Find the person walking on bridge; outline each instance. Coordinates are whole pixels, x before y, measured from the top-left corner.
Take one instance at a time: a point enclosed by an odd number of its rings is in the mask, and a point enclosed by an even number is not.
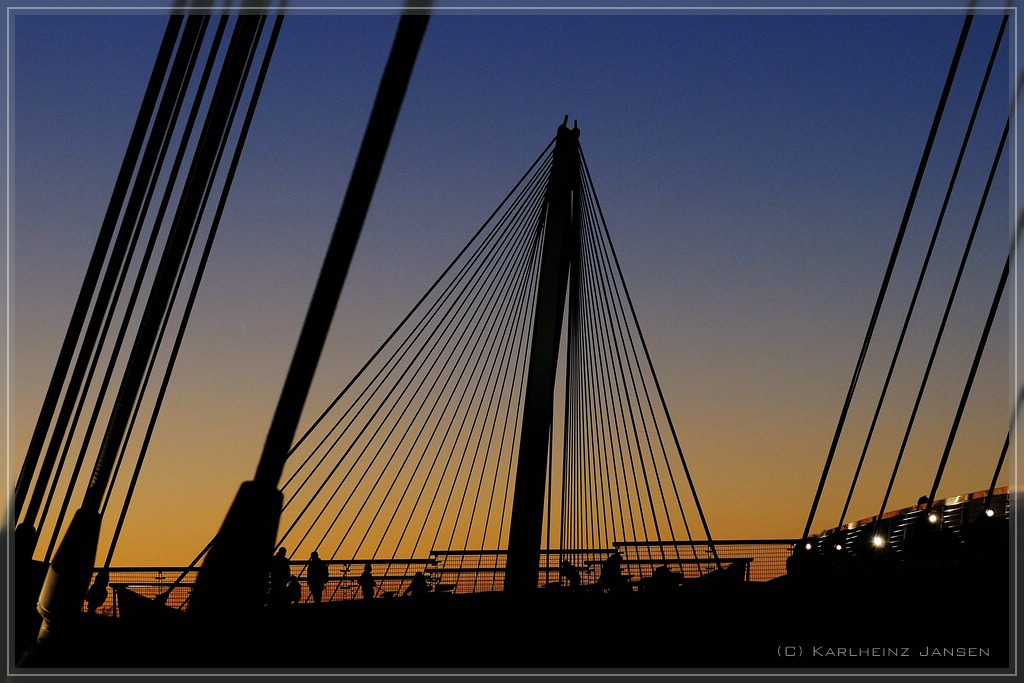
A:
[[[376,582],[373,576],[371,563],[366,563],[362,574],[358,577],[357,582],[361,589],[362,594],[365,599],[373,599],[376,586]]]
[[[269,575],[269,589],[268,604],[274,606],[287,604],[288,600],[286,591],[291,573],[289,561],[285,547],[280,547],[271,560]]]
[[[323,590],[328,578],[328,569],[327,565],[318,555],[317,551],[312,551],[310,557],[307,567],[307,583],[313,602],[317,604],[321,602]]]

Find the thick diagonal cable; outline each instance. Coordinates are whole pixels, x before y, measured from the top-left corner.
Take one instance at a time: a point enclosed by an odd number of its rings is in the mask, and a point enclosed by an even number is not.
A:
[[[501,244],[500,240],[490,240],[489,238],[487,245],[487,251],[479,252],[480,258],[475,258],[472,263],[468,264],[458,276],[456,279],[456,285],[465,279],[472,278],[474,272],[479,272],[479,270],[482,266],[481,264],[487,257],[486,255],[490,253]],[[313,499],[316,498],[326,485],[327,479],[325,480],[313,495],[310,501],[302,511],[297,515],[297,519],[303,516],[308,509]],[[328,479],[340,467],[345,456],[342,456],[328,475]],[[455,296],[454,284],[445,294],[441,301],[446,299],[449,296]],[[392,389],[384,399],[380,403],[378,407],[378,411],[381,409],[394,389]],[[433,310],[429,319],[433,317],[434,313],[445,310],[440,306]],[[401,377],[392,384],[396,387],[401,384],[402,378]],[[378,387],[383,385],[379,381],[377,383],[376,378],[371,384]],[[361,431],[353,442],[353,447],[356,440],[358,440],[362,435],[362,431],[365,431],[366,427]],[[369,421],[375,418],[376,413],[370,416]],[[336,444],[341,437],[340,434],[334,443]],[[500,235],[502,233],[496,231],[494,234]],[[419,353],[422,353],[424,347],[421,347]],[[408,372],[408,368],[402,376]],[[351,445],[349,451],[352,448]]]
[[[79,446],[79,453],[72,471],[44,559],[48,561],[54,549],[74,492],[75,484],[84,465],[92,437],[101,417],[104,399],[116,369],[114,359],[118,358],[132,322],[132,315],[141,293],[144,279],[157,244],[164,213],[186,147],[183,143],[168,179],[164,200],[153,223],[154,227],[136,272],[136,280],[122,313],[122,321],[109,355],[109,360],[94,401],[94,409]],[[102,340],[106,339],[114,318],[116,305],[128,274],[131,259],[159,180],[158,173],[153,173],[149,179],[146,195],[135,217],[136,224],[119,277],[114,289],[114,294],[98,337],[101,342],[96,347],[83,385],[89,387],[102,359]],[[171,129],[178,118],[186,96],[186,88],[182,87],[177,94],[169,125],[154,163],[154,168],[162,167],[171,142]],[[42,515],[45,519],[56,489],[57,481],[71,445],[71,439],[67,438]],[[86,404],[86,392],[81,392],[69,433],[74,433]],[[193,48],[186,70],[185,82],[190,81],[201,45],[197,43]],[[188,141],[198,109],[198,101],[182,136],[182,140]],[[196,91],[203,93],[210,71],[209,67]]]
[[[66,389],[64,400],[57,417],[40,473],[25,516],[26,522],[34,524],[46,489],[46,485],[64,438],[93,353],[99,353],[97,346],[108,308],[113,308],[116,300],[121,270],[127,268],[128,248],[134,243],[140,224],[137,219],[146,195],[150,179],[155,173],[156,166],[165,138],[170,135],[178,94],[184,87],[193,50],[201,38],[203,20],[197,19],[185,23],[180,47],[176,52],[167,77],[168,87],[158,105],[150,136],[143,153],[133,187],[121,218],[122,227],[118,231],[100,286],[96,293],[96,302],[81,342],[79,353]]]
[[[1017,422],[1017,416],[1020,410],[1020,406],[1024,400],[1024,388],[1019,388],[1016,401],[1005,441],[996,465],[994,469],[991,481],[987,491],[983,506],[985,510],[990,509],[991,501],[1008,449],[1010,437]]]
[[[983,505],[983,510],[989,510],[990,508],[994,489],[1008,450],[1010,433],[1008,432],[993,474],[992,480],[987,490]]]
[[[127,145],[108,205],[65,335],[15,487],[14,498],[14,517],[19,518],[47,436],[90,306],[98,282],[118,223],[118,218],[127,198],[135,170],[140,161],[150,122],[153,118],[183,22],[183,17],[172,15],[169,19],[139,111]],[[89,353],[91,349],[83,348],[82,353]]]
[[[842,527],[851,502],[882,407],[890,384],[927,270],[959,173],[996,58],[1001,44],[1008,17],[1004,16],[990,56],[960,148],[932,234],[904,320],[887,372],[853,477],[850,488],[836,527]]]
[[[1007,257],[986,321],[960,400],[929,495],[928,502],[926,509],[930,510],[934,503],[936,493],[939,486],[957,434],[960,422],[968,400],[996,313],[1005,288],[1009,270],[1009,257]]]
[[[986,183],[968,239],[965,245],[959,266],[948,296],[944,312],[939,325],[911,413],[880,509],[876,518],[880,518],[884,512],[903,457],[930,374],[960,283],[984,210],[1003,152],[1009,129],[1009,119],[1008,119],[992,163]]]
[[[690,472],[681,448],[676,430],[659,380],[653,370],[653,363],[646,340],[642,332],[630,294],[623,275],[620,263],[610,236],[600,203],[594,193],[594,204],[610,255],[614,263],[626,302],[631,313],[634,328],[638,334],[648,367],[652,368],[652,377],[674,444],[676,452],[684,471],[694,504],[702,523],[703,529],[718,568],[721,568],[717,551]],[[585,156],[582,156],[584,173],[590,187],[593,187],[590,171]]]
[[[375,187],[429,19],[427,14],[402,14],[364,136],[318,279],[263,449],[253,480],[277,488],[322,350]]]
[[[388,380],[398,361],[407,350],[413,346],[438,314],[445,309],[446,302],[454,295],[460,285],[473,270],[474,266],[490,252],[508,227],[507,216],[517,207],[514,203],[506,209],[506,213],[479,242],[476,249],[467,258],[445,287],[432,302],[403,341],[399,343],[391,355],[381,366],[374,377],[369,380],[359,394],[282,487],[282,491],[308,463],[358,406],[364,405],[374,398],[380,387]],[[452,262],[379,348],[307,431],[292,450],[292,454],[324,419],[386,348],[456,265],[498,213],[500,206],[491,215]],[[316,470],[324,463],[330,449],[327,450],[285,504],[286,509],[309,481]],[[526,179],[528,188],[536,180],[528,175],[544,159],[540,156],[516,185],[517,189]],[[511,195],[507,195],[500,205],[505,207]],[[351,420],[342,433],[352,425]]]
[[[972,14],[967,14],[936,111],[898,233],[876,301],[837,425],[801,538],[807,539],[824,488],[852,400],[879,314],[916,199],[930,154],[947,101],[973,18]]]
[[[241,155],[262,90],[266,75],[278,38],[283,19],[283,15],[277,15],[239,134],[206,242],[197,269],[163,378],[157,396],[149,423],[111,540],[104,566],[109,567],[136,487],[169,382],[183,339],[221,220]],[[116,468],[108,492],[108,497],[118,474]],[[250,66],[255,55],[256,42],[254,43]],[[243,76],[243,83],[249,79]]]

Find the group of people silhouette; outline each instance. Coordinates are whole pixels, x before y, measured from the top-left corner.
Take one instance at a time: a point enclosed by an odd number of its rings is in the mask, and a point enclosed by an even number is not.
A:
[[[286,548],[280,547],[270,561],[267,606],[279,606],[299,603],[303,597],[299,578],[292,574]],[[599,577],[593,588],[603,592],[617,593],[632,591],[630,576],[625,575],[622,570],[623,558],[617,551],[610,554],[602,563]],[[329,575],[327,563],[321,559],[316,551],[312,551],[306,567],[306,579],[311,601],[316,604],[321,604]],[[671,571],[666,564],[657,568],[649,578],[642,581],[643,587],[659,589],[676,588],[680,582],[680,576]],[[372,563],[366,562],[362,572],[356,579],[357,588],[363,599],[371,599],[377,596],[379,583],[373,574]],[[416,571],[401,596],[421,596],[432,592],[430,585],[423,571]],[[570,589],[581,589],[582,583],[579,570],[568,560],[563,560],[559,566],[560,581],[566,581]]]
[[[569,590],[577,590],[584,588],[601,592],[619,593],[632,591],[631,576],[623,573],[623,559],[620,553],[615,550],[602,563],[598,580],[591,586],[582,586],[580,571],[568,560],[563,560],[559,566],[560,582],[567,582]],[[637,583],[640,589],[665,591],[677,588],[682,583],[682,575],[671,570],[666,563],[656,568],[650,577],[640,579]]]
[[[302,599],[302,592],[299,577],[291,573],[291,566],[286,547],[280,547],[270,560],[268,588],[266,604],[271,607],[277,607],[299,603]],[[306,582],[312,603],[319,604],[323,601],[324,590],[329,578],[328,564],[318,556],[317,551],[312,551],[306,566]],[[356,579],[359,594],[365,599],[371,599],[377,596],[379,583],[373,574],[372,563],[366,562],[362,572]],[[432,591],[427,579],[423,572],[417,570],[402,594],[404,596],[421,596]]]

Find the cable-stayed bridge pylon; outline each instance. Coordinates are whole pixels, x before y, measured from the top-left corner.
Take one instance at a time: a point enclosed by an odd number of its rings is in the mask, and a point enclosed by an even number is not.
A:
[[[708,541],[712,539],[632,306],[579,142],[579,128],[568,128],[568,116],[555,137],[441,277],[292,449],[282,491],[285,495],[279,544],[302,557],[315,550],[321,557],[390,559],[427,556],[434,551],[494,550],[507,553],[504,588],[512,591],[537,588],[540,548],[573,550],[608,549],[616,542],[693,540],[693,532]]]

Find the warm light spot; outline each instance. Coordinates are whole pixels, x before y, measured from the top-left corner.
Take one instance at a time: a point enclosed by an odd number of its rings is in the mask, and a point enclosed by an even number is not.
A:
[[[810,550],[812,549],[812,544],[809,542],[808,541],[805,545],[805,549],[809,551]]]
[[[986,509],[984,514],[988,517],[993,517],[995,513],[992,509]]]
[[[838,552],[839,551],[843,549],[843,546],[840,544],[838,542],[835,546],[835,548]]]
[[[929,522],[934,523],[938,521],[938,517],[936,513],[935,514],[934,512],[929,514],[928,519]]]
[[[885,543],[884,539],[880,535],[875,535],[872,540],[872,544],[876,547],[883,547]]]

